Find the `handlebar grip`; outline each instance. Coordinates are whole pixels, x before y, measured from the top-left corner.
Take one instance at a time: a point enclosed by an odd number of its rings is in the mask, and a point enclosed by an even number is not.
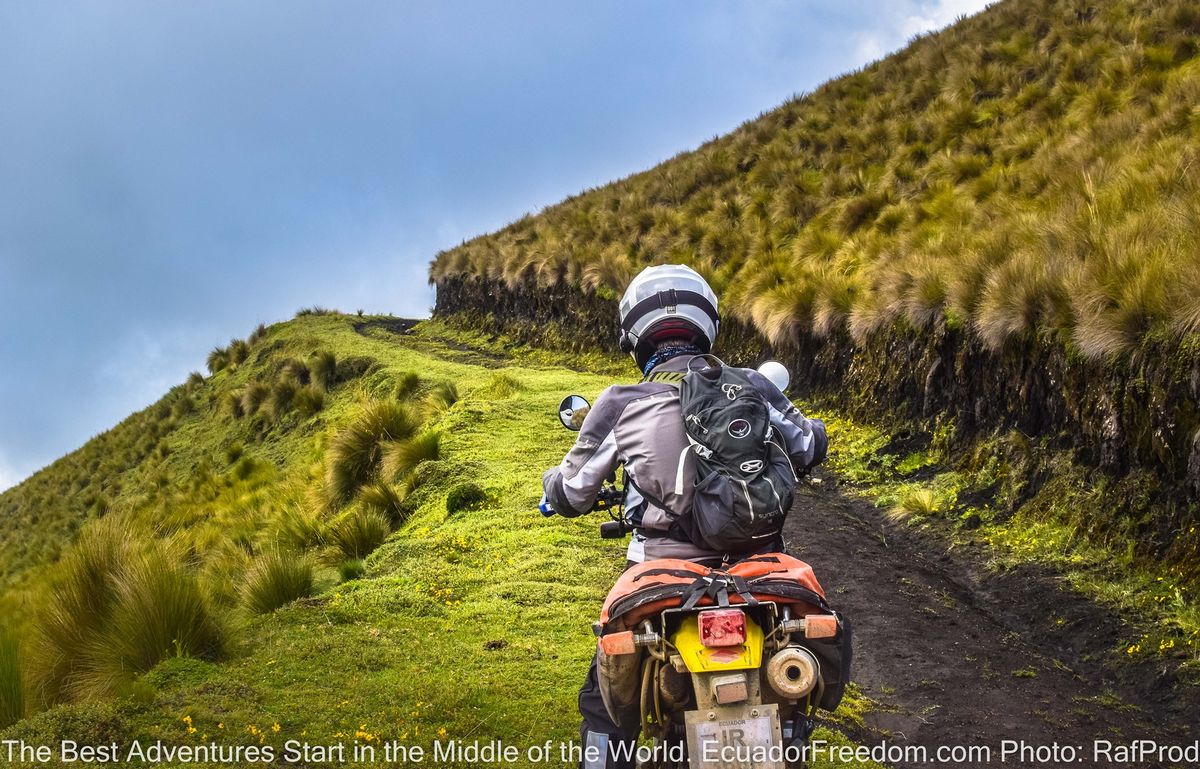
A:
[[[538,505],[539,512],[545,517],[552,517],[557,513],[544,495]]]

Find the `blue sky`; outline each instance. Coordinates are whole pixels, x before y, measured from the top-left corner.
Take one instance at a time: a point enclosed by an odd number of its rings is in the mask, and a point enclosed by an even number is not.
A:
[[[900,46],[913,36],[984,7],[979,0],[668,2],[190,2],[34,3],[0,0],[0,489],[4,489],[152,401],[203,365],[208,349],[311,305],[424,317],[433,303],[425,272],[434,253],[578,191],[653,165]]]

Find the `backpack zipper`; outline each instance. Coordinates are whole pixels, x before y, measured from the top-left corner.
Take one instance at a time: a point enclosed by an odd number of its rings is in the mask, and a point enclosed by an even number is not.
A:
[[[776,506],[779,511],[783,513],[782,506],[782,501],[773,483],[768,475],[765,472],[762,476],[767,482],[771,488],[776,501]]]
[[[752,523],[755,519],[755,513],[753,501],[748,491],[748,486],[746,481],[740,479],[736,481],[742,486],[744,495],[747,502],[750,514],[750,520]]]

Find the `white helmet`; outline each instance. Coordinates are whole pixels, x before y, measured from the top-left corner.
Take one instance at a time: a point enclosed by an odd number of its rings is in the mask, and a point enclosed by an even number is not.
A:
[[[709,352],[716,338],[719,325],[716,295],[701,275],[686,265],[660,265],[646,268],[631,281],[619,303],[620,325],[620,345],[623,352],[631,353],[640,367],[644,366],[660,341],[673,338],[689,338],[705,353]]]

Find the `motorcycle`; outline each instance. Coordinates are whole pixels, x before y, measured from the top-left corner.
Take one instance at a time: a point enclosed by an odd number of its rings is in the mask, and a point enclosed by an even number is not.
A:
[[[640,563],[627,570],[609,593],[593,632],[597,636],[599,684],[606,708],[616,724],[629,731],[636,729],[650,742],[637,749],[637,766],[649,769],[796,769],[805,765],[817,709],[835,710],[849,681],[850,629],[848,621],[830,606],[809,565],[782,552],[753,556],[723,568],[709,568],[690,561],[664,559]],[[593,509],[611,516],[599,529],[602,538],[622,538],[633,530],[624,516],[624,492],[613,475],[604,485]],[[570,395],[561,402],[558,416],[565,427],[578,432],[591,405],[580,395]],[[760,368],[782,391],[787,385],[787,370],[777,363]],[[542,514],[554,514],[543,498]]]

